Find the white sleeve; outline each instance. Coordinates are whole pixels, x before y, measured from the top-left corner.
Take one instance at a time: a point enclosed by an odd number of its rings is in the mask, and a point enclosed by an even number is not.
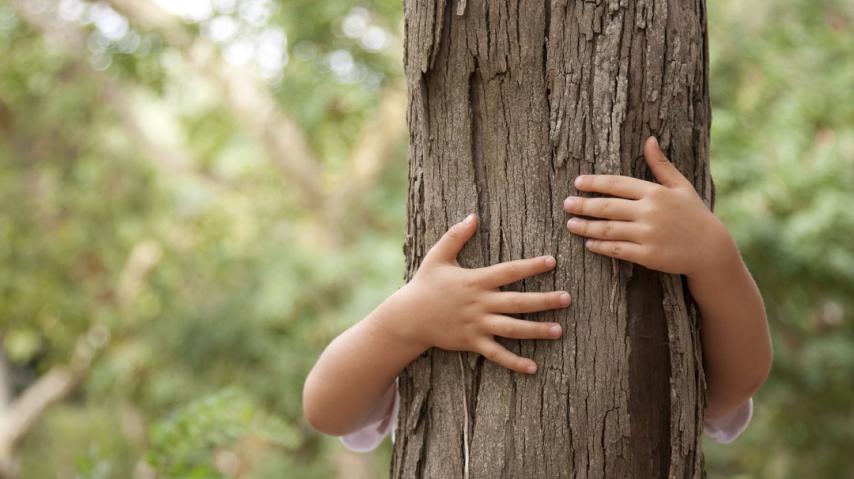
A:
[[[752,397],[728,414],[717,418],[704,420],[704,432],[715,440],[720,443],[731,443],[746,429],[752,417],[753,409]]]
[[[349,449],[356,452],[369,452],[376,448],[391,431],[392,442],[394,439],[394,430],[396,426],[400,402],[400,398],[397,383],[395,380],[395,388],[394,399],[391,405],[390,410],[379,419],[372,423],[366,425],[357,430],[340,437],[341,442]]]

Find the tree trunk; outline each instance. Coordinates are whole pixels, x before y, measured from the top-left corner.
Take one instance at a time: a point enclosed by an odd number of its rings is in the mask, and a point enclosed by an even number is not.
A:
[[[392,464],[392,478],[602,478],[651,477],[696,478],[704,476],[701,443],[704,384],[699,336],[699,316],[681,276],[664,274],[585,251],[582,238],[568,235],[562,201],[576,192],[571,183],[578,174],[622,174],[652,180],[642,156],[643,141],[655,134],[671,160],[690,179],[711,208],[714,194],[708,163],[710,115],[705,1],[701,0],[544,1],[405,0],[405,68],[408,90],[408,121],[410,132],[408,222],[404,250],[409,281],[429,248],[446,229],[470,212],[479,213],[480,229],[460,255],[460,264],[470,268],[549,253],[558,258],[556,270],[503,288],[520,291],[568,290],[574,300],[570,308],[520,316],[531,321],[558,321],[566,332],[560,340],[524,341],[500,340],[512,350],[537,361],[541,368],[535,376],[512,373],[474,354],[432,349],[411,364],[400,377],[401,405]]]

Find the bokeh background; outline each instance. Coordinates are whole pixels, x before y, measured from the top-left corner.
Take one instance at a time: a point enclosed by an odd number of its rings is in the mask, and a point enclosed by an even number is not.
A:
[[[106,0],[0,0],[0,464],[17,459],[23,478],[152,478],[156,477],[315,478],[386,478],[390,445],[366,456],[349,452],[335,439],[312,432],[301,416],[301,381],[326,343],[402,285],[407,163],[400,0]],[[748,430],[733,445],[705,444],[710,478],[854,478],[852,396],[854,362],[854,4],[845,0],[709,0],[713,116],[711,165],[718,189],[716,212],[730,228],[765,297],[774,343],[775,365],[771,376],[756,398],[755,416]]]

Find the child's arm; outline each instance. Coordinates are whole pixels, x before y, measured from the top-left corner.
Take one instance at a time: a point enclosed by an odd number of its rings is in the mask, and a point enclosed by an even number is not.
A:
[[[394,398],[394,380],[401,370],[430,347],[461,351],[474,351],[503,366],[519,372],[535,373],[536,363],[511,352],[495,341],[494,336],[522,339],[555,339],[561,336],[560,324],[521,320],[501,314],[529,313],[566,307],[571,303],[566,291],[528,293],[500,291],[499,287],[551,270],[555,265],[554,257],[548,256],[512,261],[477,269],[463,269],[456,261],[457,255],[476,230],[476,216],[470,215],[466,220],[453,226],[428,252],[411,281],[390,296],[362,320],[336,338],[324,351],[306,379],[303,392],[304,413],[311,426],[324,433],[341,436],[373,422],[387,414]]]
[[[585,243],[591,251],[669,273],[685,275],[692,295],[699,307],[703,318],[701,331],[707,387],[706,418],[716,418],[730,412],[753,396],[767,378],[772,364],[772,351],[763,302],[759,291],[742,259],[734,241],[724,225],[703,203],[693,186],[663,154],[654,138],[648,138],[644,148],[645,161],[661,184],[619,175],[584,175],[576,178],[575,184],[578,190],[608,194],[622,198],[591,198],[569,197],[564,206],[568,212],[591,217],[607,218],[606,222],[571,218],[567,225],[570,232],[592,238]]]

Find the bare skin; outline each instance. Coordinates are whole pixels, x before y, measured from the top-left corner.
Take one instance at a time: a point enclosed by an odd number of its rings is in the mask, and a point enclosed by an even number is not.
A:
[[[454,351],[474,351],[502,366],[521,373],[535,374],[537,366],[532,360],[514,354],[495,341],[496,336],[520,339],[559,339],[561,332],[559,324],[525,321],[507,315],[568,307],[572,300],[566,291],[524,293],[501,291],[500,287],[555,268],[555,258],[548,256],[512,261],[475,269],[462,268],[455,258],[477,229],[477,218],[473,215],[450,228],[429,251],[411,281],[396,291],[363,319],[329,343],[305,381],[303,393],[304,415],[315,430],[340,437],[389,414],[394,396],[394,379],[407,365],[432,346]],[[594,219],[571,218],[567,225],[569,233],[586,237],[589,251],[640,264],[651,269],[687,276],[689,288],[703,315],[702,341],[708,388],[706,418],[716,418],[729,412],[755,394],[770,372],[772,353],[762,298],[727,229],[702,202],[690,182],[668,161],[652,137],[645,142],[644,157],[660,184],[625,176],[585,175],[575,180],[577,190],[609,194],[612,198],[568,197],[563,208],[569,213]]]

